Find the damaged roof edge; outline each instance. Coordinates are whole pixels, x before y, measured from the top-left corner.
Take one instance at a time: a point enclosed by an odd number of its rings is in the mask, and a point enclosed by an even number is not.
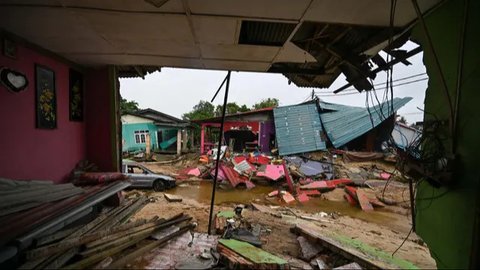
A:
[[[366,108],[352,107],[352,109],[344,109],[336,111],[321,113],[320,117],[326,133],[329,139],[335,148],[338,148],[366,133],[377,126],[397,111],[412,99],[411,97],[406,97],[402,98],[393,98],[393,111],[390,110],[391,103],[387,102],[377,105],[368,109]],[[389,108],[386,110],[382,108]]]

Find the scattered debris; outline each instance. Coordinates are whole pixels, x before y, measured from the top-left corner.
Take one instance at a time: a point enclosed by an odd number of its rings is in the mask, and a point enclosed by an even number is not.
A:
[[[164,193],[164,195],[165,199],[169,202],[180,202],[184,199],[180,196],[171,194]]]
[[[303,259],[309,261],[315,257],[316,255],[322,251],[322,248],[318,245],[313,244],[304,237],[303,236],[299,236],[298,235],[297,240],[299,244],[301,253],[301,259]]]
[[[302,203],[305,202],[309,201],[310,199],[308,195],[304,193],[301,193],[297,195],[297,200]]]
[[[263,167],[257,172],[256,176],[263,177],[265,177],[274,181],[276,181],[285,176],[285,172],[283,166],[281,165],[274,165],[268,164]]]
[[[327,234],[324,233],[321,228],[311,223],[309,224],[298,224],[291,230],[297,234],[311,240],[319,244],[324,248],[341,255],[345,258],[358,264],[359,268],[351,268],[354,269],[360,269],[364,268],[369,269],[391,269],[393,268],[408,269],[418,268],[410,262],[394,257],[390,254],[376,249],[356,239],[352,239],[346,236],[331,232]],[[355,266],[349,265],[348,267],[357,267]],[[342,266],[337,269],[343,269]]]
[[[190,170],[187,172],[187,175],[197,176],[197,177],[201,175],[200,169],[199,168],[195,168]]]
[[[281,194],[282,200],[286,203],[288,204],[289,203],[295,202],[295,198],[290,193],[286,191],[282,191]]]

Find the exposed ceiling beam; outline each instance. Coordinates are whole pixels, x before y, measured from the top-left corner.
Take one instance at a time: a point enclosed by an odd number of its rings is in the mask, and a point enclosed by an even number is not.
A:
[[[406,60],[407,59],[421,52],[422,52],[422,48],[419,46],[405,54],[405,56],[400,58],[396,58],[385,65],[381,67],[379,67],[373,70],[366,75],[370,77],[374,75],[381,71],[385,70],[394,65]],[[333,91],[335,94],[340,92],[346,89],[351,86],[359,80],[352,82],[351,82],[337,89],[338,90]]]
[[[203,68],[206,68],[204,63],[203,60],[203,56],[199,40],[197,35],[196,34],[194,27],[193,21],[191,17],[192,16],[190,8],[189,8],[187,0],[182,0],[182,4],[186,15],[189,27],[194,41],[195,45],[198,50],[199,56],[200,61]]]

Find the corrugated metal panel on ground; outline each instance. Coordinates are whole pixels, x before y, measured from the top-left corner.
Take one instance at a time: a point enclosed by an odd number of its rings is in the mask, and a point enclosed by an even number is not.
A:
[[[393,98],[393,111],[392,113],[389,101],[373,107],[368,110],[365,108],[353,107],[345,106],[342,110],[321,113],[320,116],[325,131],[333,146],[337,148],[364,134],[375,127],[412,99],[411,97],[407,97],[403,98]],[[335,106],[328,105],[330,109]],[[322,107],[322,103],[320,103],[320,107]]]
[[[276,108],[274,110],[274,117],[277,141],[280,155],[287,155],[327,149],[325,143],[321,138],[322,128],[317,108],[315,104],[306,104],[304,105],[288,106]]]

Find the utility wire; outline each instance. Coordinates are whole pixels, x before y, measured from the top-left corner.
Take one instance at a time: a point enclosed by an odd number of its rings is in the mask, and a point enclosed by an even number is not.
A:
[[[327,94],[319,95],[317,94],[318,97],[330,97],[339,96],[352,95],[361,94],[365,92],[373,91],[374,90],[368,90],[370,91],[357,92],[349,93],[331,94]],[[396,87],[404,85],[406,85],[422,81],[428,80],[428,78],[421,78],[423,79],[419,79],[402,83],[394,85],[391,87]],[[374,91],[378,90],[386,90],[390,88],[384,87],[382,88],[378,88]]]
[[[426,73],[420,73],[418,74],[417,74],[393,80],[391,81],[394,82],[403,81],[408,79],[417,77],[428,74]],[[354,88],[350,88],[342,91],[342,92],[349,91],[347,92],[357,91],[358,93],[358,90]],[[372,86],[379,86],[384,85],[387,83],[385,82],[380,82],[382,83],[377,83]],[[325,93],[323,92],[319,91],[315,91],[315,93]]]

